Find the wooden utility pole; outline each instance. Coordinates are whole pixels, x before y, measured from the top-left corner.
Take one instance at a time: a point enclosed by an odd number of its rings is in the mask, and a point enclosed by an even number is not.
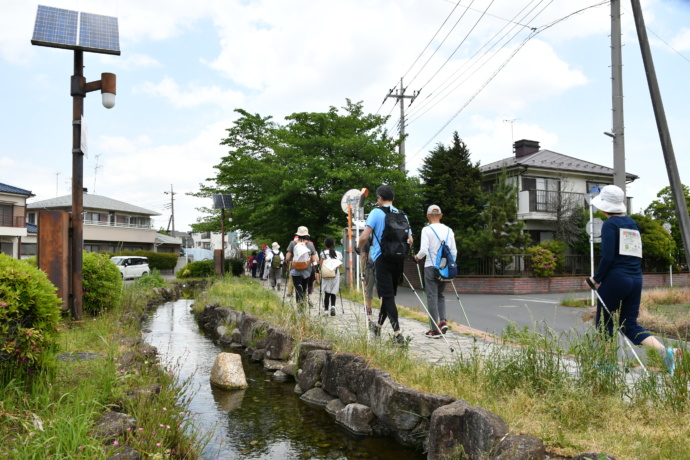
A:
[[[172,234],[171,234],[174,238],[175,234],[175,230],[174,209],[174,195],[176,194],[173,190],[173,184],[171,184],[171,188],[170,192],[165,191],[164,193],[166,194],[170,194],[171,196],[171,217],[170,217],[168,229],[170,228],[170,223],[172,223]]]
[[[623,93],[622,72],[621,20],[620,0],[611,0],[611,62],[612,96],[612,113],[613,123],[612,127],[613,149],[613,153],[614,185],[619,186],[625,193],[626,189],[625,154],[624,131]]]
[[[401,77],[400,90],[395,89],[395,95],[392,88],[386,98],[396,98],[400,104],[400,137],[399,152],[402,157],[402,162],[400,165],[400,170],[405,173],[405,122],[404,103],[404,99],[411,99],[410,104],[412,103],[419,93],[419,91],[414,91],[412,96],[404,94],[407,88],[403,87],[403,80]]]
[[[660,140],[665,161],[676,212],[679,222],[680,231],[687,261],[690,261],[690,219],[681,180],[679,174],[659,87],[648,39],[642,11],[639,0],[631,0],[635,23],[645,69]]]

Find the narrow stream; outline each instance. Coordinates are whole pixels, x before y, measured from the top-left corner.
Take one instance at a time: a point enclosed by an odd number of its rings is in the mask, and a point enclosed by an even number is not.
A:
[[[190,310],[193,301],[181,299],[174,302],[165,303],[150,313],[150,318],[144,326],[153,332],[143,334],[146,340],[158,348],[162,361],[176,369],[182,381],[191,379],[192,399],[190,409],[195,415],[196,423],[206,432],[214,433],[203,454],[206,459],[357,459],[362,458],[375,459],[420,460],[426,457],[387,438],[356,438],[337,425],[324,409],[313,408],[302,402],[294,392],[295,382],[274,382],[260,363],[251,362],[243,352],[223,348],[216,345],[198,326]],[[223,391],[211,386],[209,380],[210,370],[216,355],[223,351],[241,354],[249,388],[241,391]]]

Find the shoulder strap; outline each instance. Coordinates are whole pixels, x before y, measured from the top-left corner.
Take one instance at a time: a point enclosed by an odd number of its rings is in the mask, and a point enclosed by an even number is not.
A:
[[[446,243],[446,241],[449,235],[449,231],[446,240],[441,240],[441,239],[431,225],[429,225],[429,227],[432,231],[442,243]],[[450,230],[450,229],[451,228],[447,229]]]

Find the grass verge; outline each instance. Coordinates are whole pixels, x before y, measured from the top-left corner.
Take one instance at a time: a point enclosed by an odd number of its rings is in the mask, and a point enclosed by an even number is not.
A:
[[[210,287],[197,301],[194,309],[202,309],[205,304],[214,303],[252,312],[272,323],[288,329],[298,341],[314,338],[330,339],[338,351],[356,353],[377,367],[386,370],[398,382],[420,391],[450,395],[499,414],[510,426],[511,434],[526,434],[544,439],[550,453],[568,456],[583,452],[605,452],[618,458],[690,458],[690,410],[688,398],[688,378],[690,374],[690,353],[687,349],[675,375],[671,377],[662,369],[639,379],[632,385],[626,383],[626,366],[617,366],[615,342],[604,343],[596,333],[568,336],[568,348],[563,347],[563,337],[547,329],[536,333],[520,332],[520,347],[493,346],[483,353],[477,349],[460,355],[449,365],[437,366],[415,360],[403,349],[387,346],[385,340],[374,343],[368,341],[364,332],[344,334],[327,326],[327,318],[309,318],[296,313],[292,307],[253,280],[228,278]],[[565,372],[565,357],[574,359],[579,369],[578,379]],[[663,366],[657,356],[656,364]]]
[[[197,433],[187,408],[190,390],[185,382],[179,381],[174,368],[162,368],[144,347],[129,346],[140,340],[139,319],[149,299],[148,290],[134,284],[126,287],[121,306],[96,317],[86,317],[82,323],[66,323],[62,325],[57,344],[57,353],[93,353],[98,355],[97,359],[67,362],[53,360],[50,366],[33,375],[16,377],[7,368],[0,376],[0,456],[27,459],[102,459],[106,448],[110,453],[126,445],[133,447],[149,458],[194,459],[203,448],[208,434]],[[137,428],[107,445],[91,435],[92,426],[107,409],[132,415],[137,421]],[[125,370],[122,366],[123,354],[128,354],[134,364]]]

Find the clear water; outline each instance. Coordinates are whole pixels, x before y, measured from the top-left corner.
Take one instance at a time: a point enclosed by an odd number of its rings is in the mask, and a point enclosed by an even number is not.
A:
[[[144,334],[147,341],[158,348],[162,360],[176,369],[182,380],[191,379],[193,393],[190,408],[195,415],[196,422],[205,432],[213,434],[203,454],[204,458],[236,459],[376,459],[421,460],[425,455],[402,446],[389,438],[356,438],[337,425],[324,409],[309,407],[294,393],[295,381],[274,382],[260,363],[251,362],[241,350],[235,352],[241,355],[249,388],[238,391],[224,391],[211,386],[209,380],[210,370],[217,353],[234,351],[216,345],[198,326],[190,310],[192,301],[182,299],[159,306],[151,315],[144,327],[153,332]]]

